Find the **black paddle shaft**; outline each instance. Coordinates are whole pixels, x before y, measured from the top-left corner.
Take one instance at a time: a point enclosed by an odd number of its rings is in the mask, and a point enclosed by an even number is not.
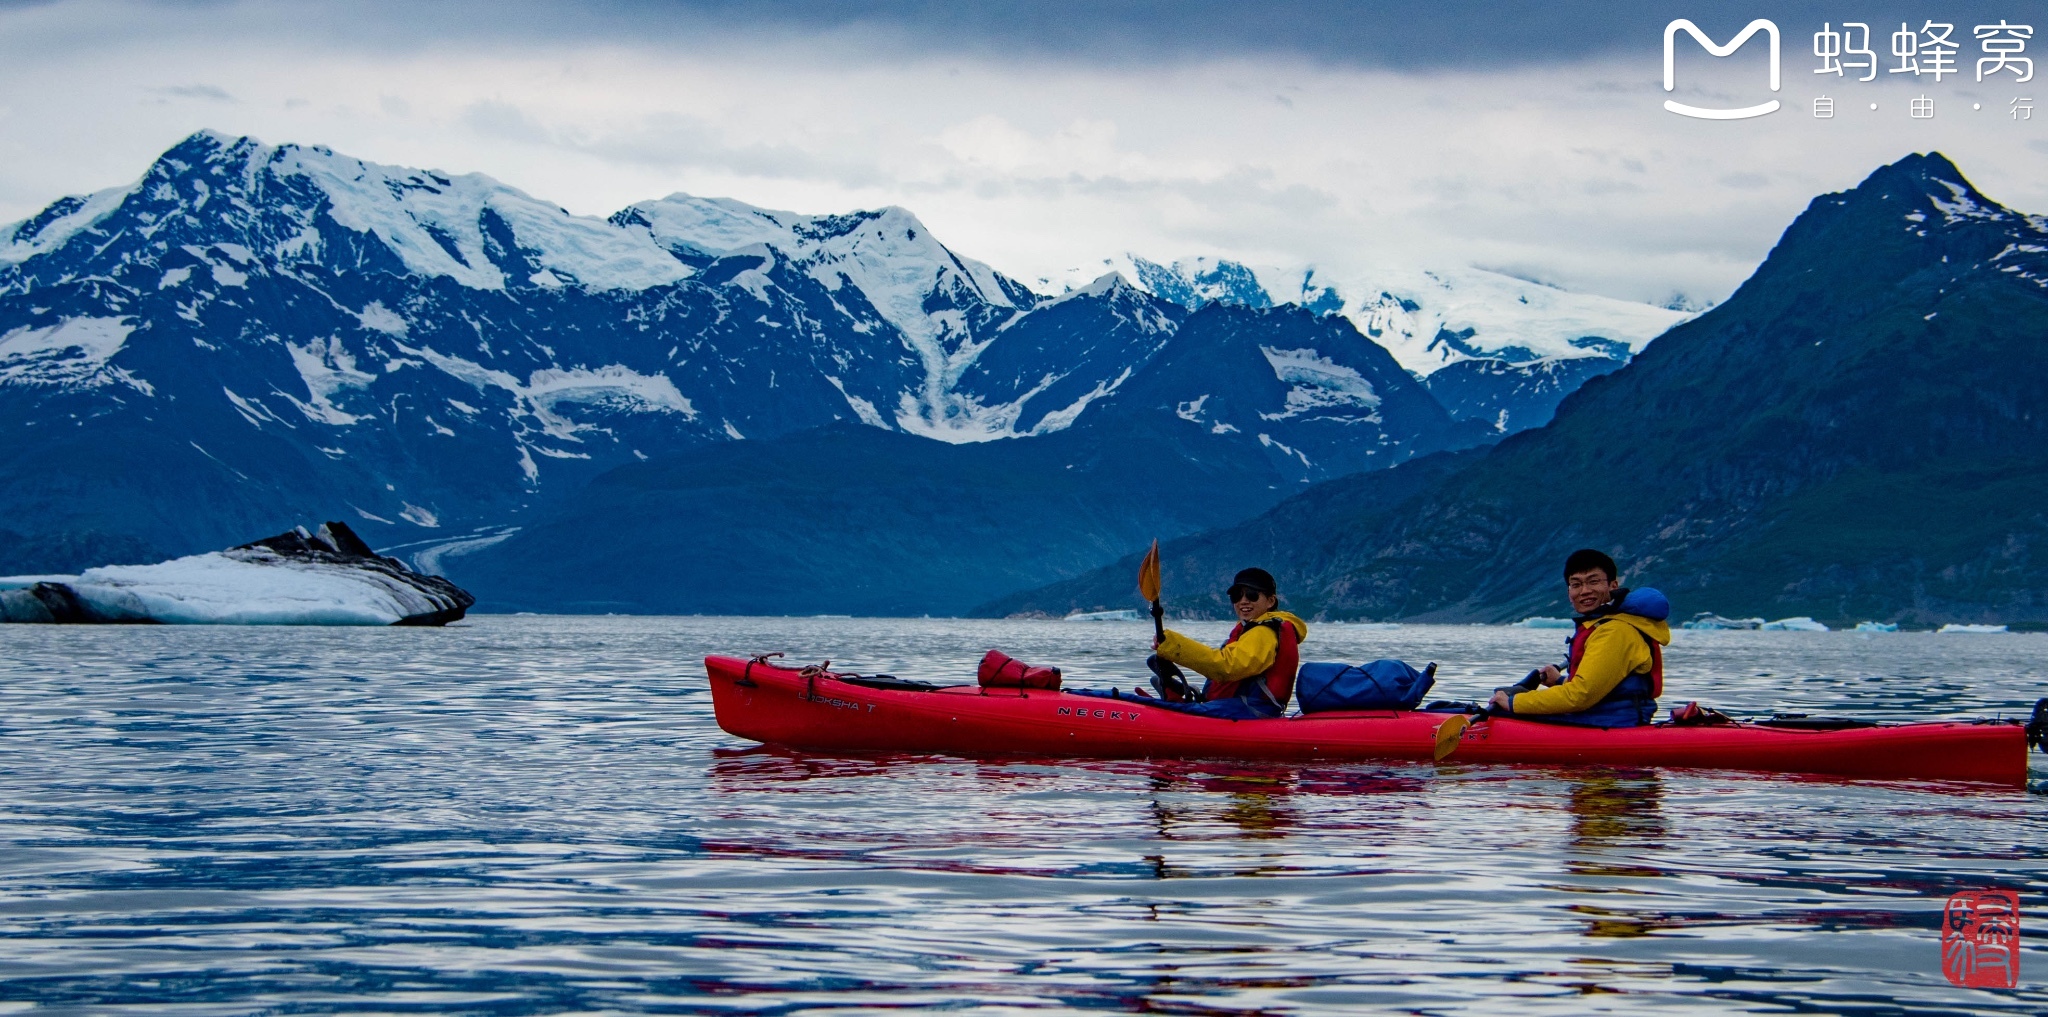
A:
[[[1157,599],[1150,601],[1150,612],[1155,625],[1155,646],[1158,641],[1163,641],[1164,634],[1163,625],[1163,608],[1161,602]]]

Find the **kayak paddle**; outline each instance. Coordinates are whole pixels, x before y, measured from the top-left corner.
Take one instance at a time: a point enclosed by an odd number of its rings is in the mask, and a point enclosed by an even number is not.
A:
[[[1150,612],[1155,624],[1155,640],[1163,640],[1163,608],[1161,602],[1161,578],[1158,541],[1155,539],[1141,564],[1138,583],[1141,596],[1150,602]]]
[[[1435,761],[1441,762],[1450,756],[1456,750],[1463,734],[1470,724],[1470,716],[1463,714],[1457,714],[1448,718],[1439,725],[1435,733],[1434,756]]]

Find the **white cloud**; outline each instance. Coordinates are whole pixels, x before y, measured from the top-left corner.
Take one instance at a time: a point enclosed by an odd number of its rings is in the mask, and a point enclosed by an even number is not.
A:
[[[1161,259],[1210,253],[1270,264],[1321,263],[1335,276],[1375,265],[1472,263],[1625,298],[1724,297],[1814,194],[1851,186],[1875,166],[1916,150],[1943,149],[1992,196],[2029,211],[2048,209],[2035,138],[1995,113],[1964,119],[1970,100],[2002,111],[2007,96],[1946,84],[1947,120],[1913,123],[1902,114],[1911,86],[1887,81],[1864,87],[1898,116],[1812,120],[1803,65],[1788,56],[1784,113],[1734,124],[1687,120],[1660,111],[1658,39],[1630,58],[1566,65],[1402,73],[1314,64],[1281,56],[1165,61],[1130,67],[868,51],[819,34],[679,35],[615,46],[388,32],[376,39],[313,35],[269,4],[155,8],[66,3],[0,10],[0,94],[23,97],[0,108],[0,221],[31,215],[52,199],[132,180],[160,150],[199,127],[254,134],[266,141],[320,144],[378,162],[488,174],[582,214],[606,214],[631,202],[682,191],[810,212],[899,204],[912,209],[951,246],[1023,280],[1060,276],[1126,250]]]

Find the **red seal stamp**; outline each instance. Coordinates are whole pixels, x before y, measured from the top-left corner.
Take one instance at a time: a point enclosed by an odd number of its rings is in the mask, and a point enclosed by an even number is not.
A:
[[[1941,930],[1941,966],[1947,979],[1956,986],[1986,988],[2012,988],[2018,984],[2020,971],[2020,914],[2018,896],[2014,891],[1989,889],[1958,892],[1949,898],[1944,909]]]

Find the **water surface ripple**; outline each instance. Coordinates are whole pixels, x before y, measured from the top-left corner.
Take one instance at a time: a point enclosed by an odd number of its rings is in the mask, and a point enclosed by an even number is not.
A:
[[[848,1011],[1278,1013],[1378,1010],[1432,1014],[1642,1012],[2041,1013],[2047,1006],[2048,795],[2014,789],[1771,778],[1727,773],[1408,765],[1319,765],[812,757],[751,747],[716,728],[700,661],[705,653],[778,649],[864,671],[956,681],[989,646],[1066,668],[1070,684],[1132,684],[1148,625],[919,620],[481,617],[449,630],[0,626],[0,1012],[198,1014],[822,1013]],[[2042,694],[2048,637],[1685,632],[1671,652],[1671,695],[1750,714],[1782,709],[1871,718],[2019,716]],[[1555,653],[1560,633],[1493,628],[1316,626],[1307,658],[1438,660],[1441,692],[1477,698]],[[1952,988],[1938,967],[1938,917],[1948,893],[1990,885],[2021,890],[2030,912],[2020,989]]]

